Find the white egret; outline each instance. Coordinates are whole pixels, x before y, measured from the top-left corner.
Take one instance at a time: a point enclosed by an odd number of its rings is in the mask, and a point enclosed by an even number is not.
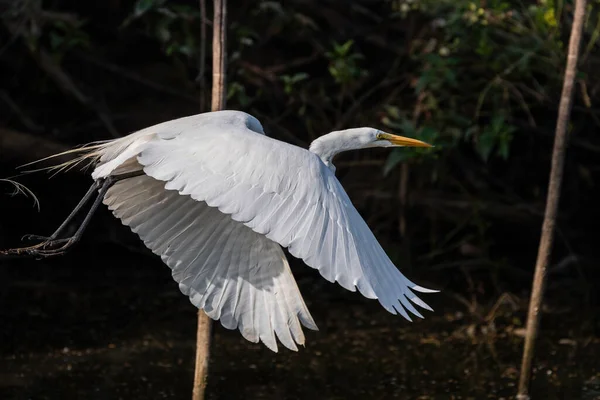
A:
[[[336,282],[349,291],[357,290],[367,298],[377,299],[386,310],[410,320],[409,312],[423,318],[412,303],[430,311],[432,309],[413,292],[437,292],[417,285],[406,278],[393,264],[353,205],[334,173],[333,157],[343,151],[373,147],[415,146],[431,147],[424,142],[390,134],[371,128],[356,128],[329,133],[313,141],[308,150],[267,137],[259,121],[250,115],[237,111],[217,111],[182,118],[154,125],[121,138],[93,144],[70,152],[83,152],[79,158],[57,167],[64,168],[87,160],[95,166],[92,176],[96,183],[63,225],[48,240],[27,250],[30,254],[45,256],[61,252],[78,238],[95,209],[101,201],[155,253],[172,269],[172,276],[194,305],[229,329],[239,328],[243,337],[252,342],[262,341],[270,350],[277,351],[276,336],[285,347],[295,350],[306,341],[300,324],[310,329],[317,330],[292,275],[282,247],[320,273],[327,281]],[[83,204],[99,190],[98,198],[75,237],[68,239],[57,239],[61,230]]]

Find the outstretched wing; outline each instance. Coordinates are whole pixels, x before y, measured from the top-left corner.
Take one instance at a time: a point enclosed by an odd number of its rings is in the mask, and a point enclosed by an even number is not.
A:
[[[288,349],[297,350],[296,344],[304,345],[304,336],[300,323],[311,329],[317,328],[302,298],[281,247],[277,244],[203,202],[195,201],[190,197],[164,188],[165,183],[144,175],[120,181],[110,188],[103,201],[121,221],[139,235],[143,242],[171,268],[173,277],[183,293],[189,296],[192,303],[228,329],[239,329],[244,338],[252,342],[262,341],[270,350],[277,351],[276,336]],[[126,167],[132,169],[136,166],[124,164],[121,168]]]
[[[167,182],[165,188],[204,202],[269,239],[289,249],[291,254],[304,260],[306,264],[319,270],[322,276],[330,282],[336,281],[346,289],[353,291],[357,288],[365,297],[377,299],[391,314],[399,313],[410,320],[407,310],[413,314],[422,317],[413,304],[432,310],[412,292],[435,292],[412,283],[395,267],[353,205],[336,177],[314,153],[255,133],[242,124],[224,124],[214,121],[192,129],[155,131],[155,137],[144,146],[137,158],[146,174],[158,180]]]

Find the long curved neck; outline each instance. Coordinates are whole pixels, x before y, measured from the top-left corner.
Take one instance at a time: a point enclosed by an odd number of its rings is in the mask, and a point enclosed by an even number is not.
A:
[[[341,152],[360,148],[354,140],[342,131],[335,131],[322,136],[316,139],[310,144],[309,151],[319,156],[325,165],[335,172],[335,167],[332,162],[335,155]]]

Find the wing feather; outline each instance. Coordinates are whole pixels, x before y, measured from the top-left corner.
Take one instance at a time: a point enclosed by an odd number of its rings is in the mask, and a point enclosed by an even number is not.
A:
[[[407,311],[422,318],[412,303],[429,310],[429,306],[408,289],[420,292],[436,292],[417,285],[406,278],[393,264],[353,205],[332,171],[327,168],[316,155],[306,150],[260,135],[253,134],[244,126],[208,124],[191,130],[184,130],[166,140],[156,139],[149,141],[137,158],[147,175],[166,182],[168,188],[190,196],[197,201],[203,201],[260,234],[288,249],[292,255],[304,260],[306,264],[318,270],[324,278],[331,282],[335,281],[348,290],[359,290],[365,297],[378,299],[385,309],[394,314],[399,313],[410,320]]]
[[[275,336],[288,348],[305,342],[300,324],[317,329],[300,295],[280,245],[288,248],[289,252],[320,272],[324,278],[352,291],[357,290],[367,298],[377,298],[386,310],[410,320],[409,313],[422,317],[413,305],[432,310],[414,292],[428,293],[436,291],[415,285],[393,265],[356,209],[332,171],[314,153],[264,136],[260,123],[243,113],[227,111],[197,115],[157,125],[106,145],[93,176],[96,180],[114,173],[142,168],[146,175],[120,182],[107,194],[105,201],[117,216],[144,240],[145,244],[172,268],[174,278],[195,305],[206,309],[227,328],[238,328],[245,338],[254,342],[261,340],[271,348],[276,345]]]
[[[280,246],[203,202],[195,201],[189,196],[165,189],[165,182],[143,175],[118,182],[110,188],[103,201],[121,221],[139,235],[147,247],[160,256],[171,269],[174,280],[178,283],[181,290],[195,306],[204,310],[210,318],[219,320],[226,329],[239,329],[244,338],[253,342],[263,341],[272,351],[277,351],[277,338],[287,348],[297,351],[297,344],[304,345],[304,337],[300,323],[310,329],[317,328],[301,296]],[[175,171],[172,176],[177,176],[179,172]]]

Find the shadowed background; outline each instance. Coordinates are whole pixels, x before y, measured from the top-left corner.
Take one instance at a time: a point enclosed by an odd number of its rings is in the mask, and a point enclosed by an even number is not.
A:
[[[241,1],[229,1],[228,108],[247,111],[261,120],[268,135],[304,147],[321,134],[340,128],[370,126],[434,143],[435,149],[361,150],[336,157],[337,174],[355,204],[396,265],[419,284],[443,290],[426,298],[436,311],[411,324],[386,312],[378,304],[330,283],[293,258],[292,271],[321,332],[307,332],[307,346],[296,354],[282,349],[278,355],[216,325],[208,396],[215,399],[402,398],[497,398],[513,395],[522,344],[522,331],[543,211],[555,121],[572,12],[572,2],[466,1]],[[67,255],[47,260],[0,260],[0,397],[17,399],[113,398],[184,398],[190,394],[195,340],[195,309],[179,291],[166,267],[104,208],[98,212],[80,244]],[[0,179],[19,174],[18,166],[79,144],[120,136],[149,125],[198,112],[201,94],[209,105],[210,57],[199,75],[200,19],[197,1],[117,0],[97,2],[19,0],[0,3]],[[548,398],[596,398],[600,393],[598,322],[598,205],[600,99],[598,2],[590,2],[572,117],[556,244],[549,279],[533,392]],[[29,187],[42,202],[39,213],[28,198],[10,196],[12,187],[0,181],[0,248],[19,246],[24,233],[50,234],[86,191],[92,179],[77,169],[52,177],[43,171],[14,178]]]

